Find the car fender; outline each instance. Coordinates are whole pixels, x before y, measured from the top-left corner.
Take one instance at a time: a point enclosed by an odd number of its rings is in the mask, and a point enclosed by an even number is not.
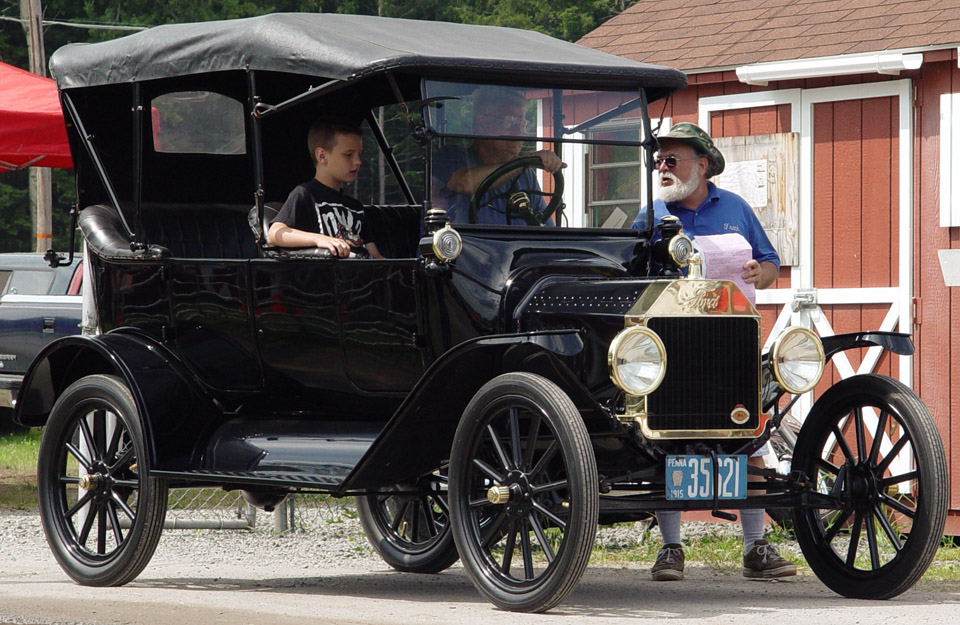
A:
[[[430,367],[344,482],[343,490],[356,490],[406,480],[435,470],[447,457],[460,417],[470,400],[483,384],[502,373],[524,371],[538,374],[551,380],[564,389],[587,420],[603,418],[604,411],[575,375],[569,364],[582,354],[584,342],[579,332],[564,330],[488,336],[467,341],[449,350]]]
[[[829,361],[832,356],[844,350],[855,348],[878,346],[899,355],[912,355],[914,351],[914,346],[909,334],[879,331],[870,331],[868,332],[860,332],[840,334],[821,338],[825,357],[825,361]]]
[[[122,379],[131,391],[138,409],[150,458],[150,467],[175,470],[198,465],[202,429],[215,422],[222,413],[212,398],[193,381],[184,365],[159,344],[142,334],[129,332],[115,332],[97,336],[72,336],[57,340],[40,352],[27,371],[15,410],[14,419],[23,426],[43,426],[58,397],[68,385],[85,376],[95,374],[115,375]]]

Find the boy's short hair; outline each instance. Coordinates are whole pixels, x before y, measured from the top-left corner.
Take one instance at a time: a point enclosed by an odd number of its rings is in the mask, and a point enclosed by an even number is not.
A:
[[[349,134],[362,136],[362,130],[359,123],[347,118],[337,117],[320,117],[312,124],[308,132],[307,141],[312,162],[316,166],[316,149],[321,147],[327,150],[333,149],[338,134]]]

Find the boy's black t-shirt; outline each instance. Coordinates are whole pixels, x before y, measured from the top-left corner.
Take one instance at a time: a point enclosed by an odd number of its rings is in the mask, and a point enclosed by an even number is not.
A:
[[[274,220],[296,229],[344,239],[348,233],[361,238],[364,243],[376,241],[375,233],[363,224],[364,210],[363,205],[355,199],[316,180],[313,179],[293,189]]]

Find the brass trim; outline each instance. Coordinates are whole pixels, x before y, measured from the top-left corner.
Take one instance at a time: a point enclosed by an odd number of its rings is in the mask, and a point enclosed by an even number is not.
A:
[[[664,379],[667,365],[667,354],[662,341],[656,332],[642,325],[635,325],[620,331],[611,342],[608,352],[608,364],[609,374],[615,385],[626,393],[632,395],[641,395],[648,394],[656,390]],[[643,394],[630,387],[622,380],[615,364],[618,351],[625,340],[634,334],[642,334],[651,338],[659,351],[662,364],[657,378]]]
[[[723,280],[695,279],[689,278],[680,280],[659,280],[652,283],[641,295],[626,315],[626,325],[639,324],[645,317],[719,315],[732,316],[761,317],[756,309],[734,282]]]
[[[820,338],[813,332],[807,328],[799,327],[792,327],[784,330],[776,338],[772,344],[770,352],[771,356],[771,362],[773,373],[778,385],[782,388],[793,394],[801,394],[813,389],[822,377],[825,367],[825,355]],[[798,332],[813,338],[817,351],[820,365],[818,374],[813,382],[805,388],[801,389],[795,389],[786,384],[781,377],[778,366],[779,356],[779,352],[784,341],[792,334]]]
[[[80,476],[78,480],[78,486],[82,489],[88,491],[95,490],[99,487],[100,481],[100,474],[86,474]]]
[[[644,328],[657,335],[646,326],[651,318],[674,317],[707,317],[716,315],[753,318],[756,322],[757,342],[757,388],[762,390],[762,371],[759,348],[762,343],[761,317],[755,306],[749,301],[737,285],[733,281],[703,279],[695,275],[684,279],[674,280],[657,280],[649,285],[626,314],[624,322],[626,329],[616,336],[608,352],[608,363],[614,383],[625,392],[625,407],[623,415],[616,415],[619,421],[637,423],[643,436],[649,439],[667,440],[684,439],[719,439],[756,438],[761,435],[770,416],[762,412],[762,399],[757,393],[755,409],[758,416],[758,427],[754,430],[735,428],[707,430],[652,430],[647,426],[646,397],[634,394],[623,386],[615,375],[615,369],[612,365],[615,344],[631,328]],[[664,361],[663,371],[665,376],[667,354],[661,340],[658,344],[663,353]],[[648,393],[653,392],[658,387],[654,387]],[[662,382],[662,375],[656,386]]]
[[[493,504],[505,504],[509,501],[510,493],[509,486],[497,485],[489,488],[487,492],[487,499]]]
[[[762,400],[758,392],[755,409],[758,416],[759,427],[755,431],[738,428],[707,430],[652,430],[647,424],[646,397],[631,396],[625,389],[625,413],[617,418],[622,422],[635,421],[640,426],[641,432],[646,438],[664,440],[703,438],[710,439],[755,438],[762,434],[764,425],[771,417],[762,413]],[[762,345],[762,332],[760,314],[746,315],[726,315],[726,316],[749,317],[754,319],[756,326],[758,350],[756,356],[758,361],[757,374],[757,388],[762,390],[762,368],[760,364],[759,346]],[[627,323],[634,323],[633,327],[645,327],[652,318],[704,316],[709,315],[670,314],[666,315],[652,315],[628,319]],[[726,281],[703,281],[707,282],[725,282],[739,292],[739,288],[734,283]]]
[[[618,415],[618,419],[622,422],[636,422],[644,437],[649,439],[658,440],[701,439],[721,439],[756,438],[762,434],[767,422],[772,417],[768,414],[760,413],[758,417],[758,426],[756,430],[743,429],[689,430],[651,430],[647,424],[647,416],[645,411],[637,413]]]

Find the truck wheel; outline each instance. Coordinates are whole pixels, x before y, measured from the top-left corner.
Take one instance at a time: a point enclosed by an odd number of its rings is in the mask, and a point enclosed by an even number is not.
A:
[[[134,399],[125,384],[114,376],[90,375],[69,386],[54,404],[40,444],[38,468],[39,509],[46,538],[58,563],[69,576],[81,584],[93,586],[118,586],[133,580],[147,565],[158,543],[163,527],[168,490],[166,481],[149,477],[150,469],[145,443]]]
[[[792,469],[802,471],[812,480],[815,492],[812,505],[795,510],[795,529],[799,545],[812,570],[830,589],[849,598],[884,599],[896,596],[910,588],[924,574],[939,545],[947,513],[948,477],[944,449],[932,416],[916,395],[900,382],[877,374],[852,376],[828,389],[814,405],[799,434]]]
[[[387,492],[373,494],[357,498],[357,507],[359,518],[369,541],[384,561],[398,571],[418,573],[437,573],[450,567],[458,558],[450,527],[446,487],[446,477],[437,473],[422,478],[418,484],[400,485]]]
[[[599,504],[597,467],[590,439],[576,406],[558,386],[543,377],[526,373],[507,373],[486,383],[470,401],[458,426],[451,449],[450,500],[453,535],[463,564],[476,587],[488,600],[505,610],[543,612],[561,602],[577,585],[589,561],[596,534]]]

